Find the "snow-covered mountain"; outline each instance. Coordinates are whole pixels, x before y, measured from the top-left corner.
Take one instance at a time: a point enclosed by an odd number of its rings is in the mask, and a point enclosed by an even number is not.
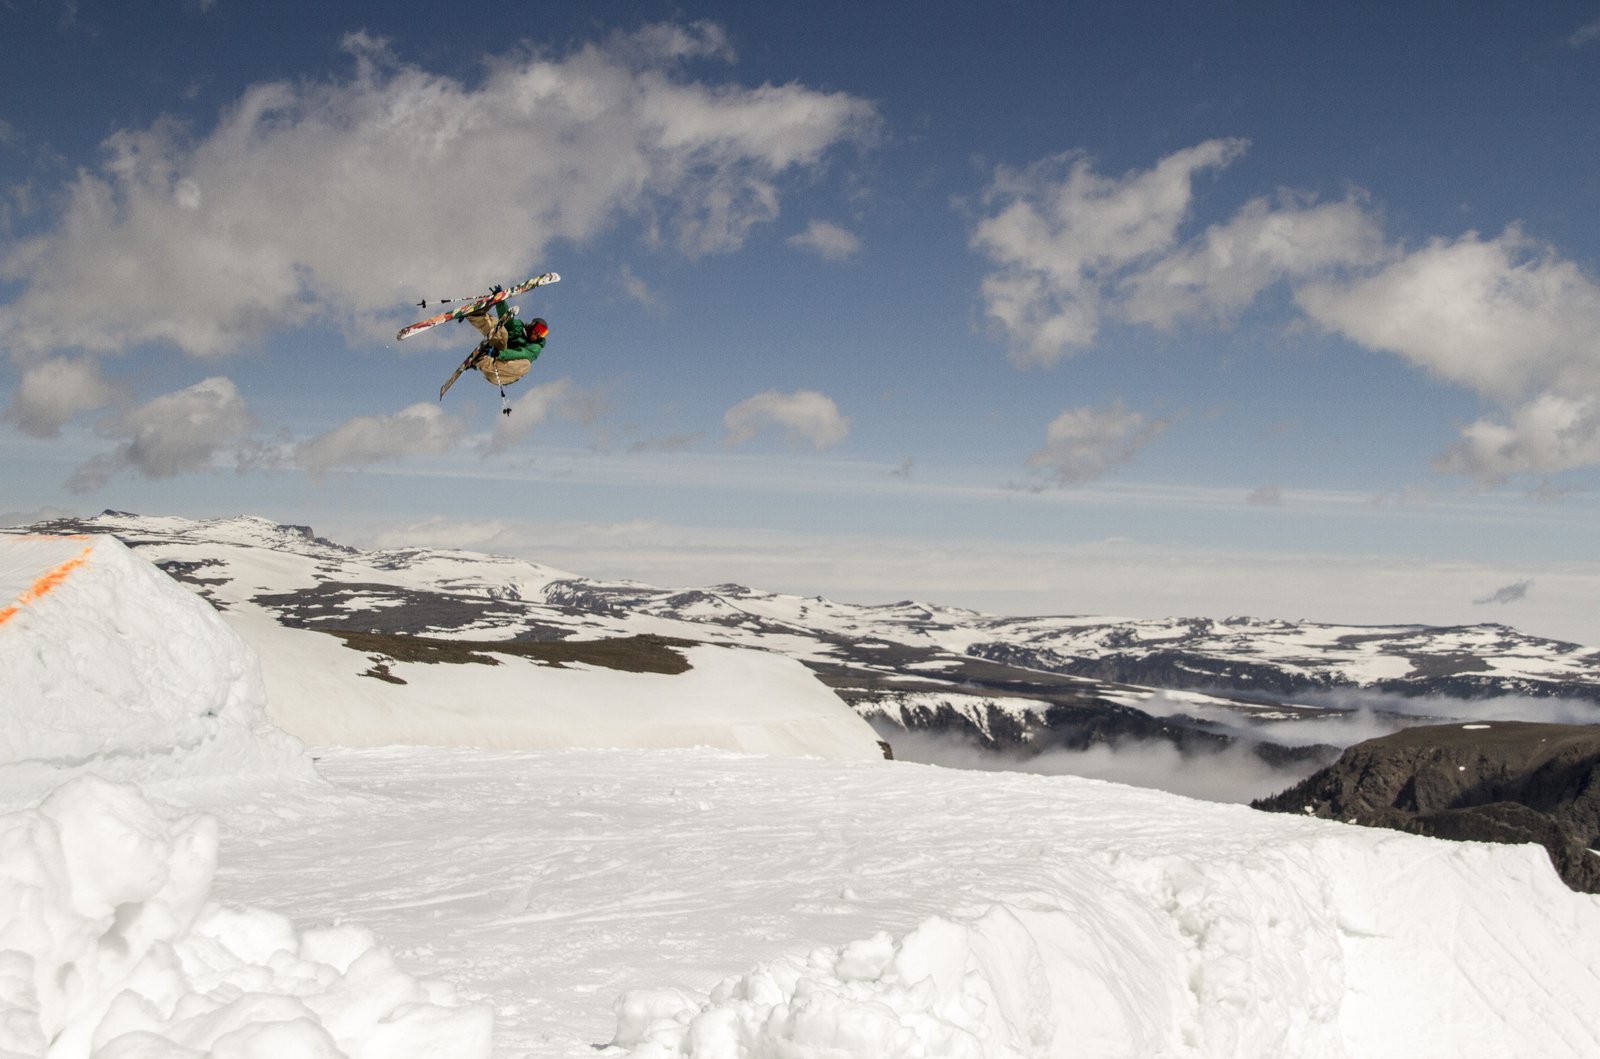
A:
[[[551,658],[519,658],[511,641],[411,637],[407,658],[353,652],[338,635],[285,626],[251,596],[317,586],[322,557],[260,545],[286,532],[261,523],[228,523],[234,544],[203,539],[185,550],[147,522],[148,542],[133,550],[105,536],[0,536],[0,1055],[58,1059],[283,1056],[335,1059],[637,1059],[961,1057],[965,1059],[1278,1059],[1498,1059],[1509,1054],[1584,1059],[1600,1053],[1600,899],[1565,889],[1541,848],[1453,843],[1067,777],[987,774],[860,757],[677,748],[486,750],[453,746],[452,724],[516,727],[516,711],[427,714],[426,746],[302,748],[272,726],[273,651],[308,671],[292,693],[308,693],[319,670],[329,697],[297,707],[371,733],[374,704],[339,697],[362,685],[404,688],[428,668],[496,668],[461,658],[481,653],[537,683],[554,671]],[[722,663],[749,648],[685,646],[623,614],[621,633],[664,637],[597,661],[606,638],[524,641],[567,651],[563,665],[593,696],[542,700],[575,731],[638,697],[628,668],[676,657],[757,699],[822,717],[823,703],[785,681],[808,670],[775,654],[753,671]],[[748,713],[730,710],[727,687],[708,697],[673,691],[681,672],[643,672],[680,728],[736,742]],[[207,607],[144,561],[169,546],[179,554],[226,612]],[[333,563],[327,571],[372,574],[380,597],[400,591],[375,562]],[[557,616],[590,633],[604,625],[591,611]],[[471,581],[448,555],[433,562]]]
[[[605,642],[641,663],[667,639],[779,653],[806,665],[892,744],[917,747],[907,735],[929,731],[958,735],[977,748],[1027,760],[1052,751],[1153,743],[1190,756],[1243,747],[1260,763],[1306,774],[1370,730],[1350,718],[1391,715],[1390,729],[1418,719],[1478,718],[1491,698],[1503,714],[1539,717],[1571,702],[1600,703],[1600,650],[1531,637],[1500,625],[1359,627],[1243,618],[1138,620],[1079,617],[1000,617],[909,601],[873,607],[767,592],[732,584],[682,590],[598,580],[519,559],[434,549],[362,551],[319,538],[311,530],[248,517],[208,521],[109,513],[29,527],[34,532],[112,533],[212,602],[263,649],[264,663],[282,687],[299,680],[304,666],[275,667],[271,643],[293,629],[329,633],[318,649],[352,651],[363,659],[346,691],[389,716],[420,692],[416,684],[446,680],[438,667],[419,663],[417,638],[452,641],[457,649],[427,648],[427,663],[473,658],[460,641],[514,642],[522,652],[553,652],[557,644]],[[290,721],[287,696],[278,696],[278,720],[314,741],[371,742],[355,730],[318,727],[321,712]],[[452,682],[486,675],[459,664],[449,667]],[[297,698],[314,702],[329,689],[303,688]],[[485,703],[505,693],[501,686],[475,692]]]
[[[736,641],[671,636],[686,624],[592,618],[542,601],[548,588],[569,576],[528,562],[451,552],[361,552],[317,539],[307,530],[247,517],[208,523],[107,514],[94,519],[31,528],[32,534],[110,534],[210,601],[260,657],[271,721],[309,743],[359,745],[452,741],[456,745],[516,748],[711,746],[751,752],[812,754],[840,758],[880,758],[884,752],[876,734],[798,663],[778,653],[751,650]]]

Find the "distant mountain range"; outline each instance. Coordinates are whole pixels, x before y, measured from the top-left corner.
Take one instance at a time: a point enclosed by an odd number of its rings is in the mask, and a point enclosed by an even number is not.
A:
[[[1331,761],[1338,752],[1316,740],[1276,741],[1270,723],[1331,717],[1333,702],[1381,709],[1397,695],[1411,699],[1560,698],[1600,704],[1600,649],[1528,636],[1502,625],[1361,627],[1235,617],[1129,620],[1095,617],[1003,617],[909,601],[873,607],[766,592],[734,584],[679,590],[578,576],[524,560],[433,548],[363,551],[320,538],[311,529],[250,517],[203,521],[106,511],[98,516],[36,524],[21,531],[112,533],[223,610],[249,600],[285,626],[362,635],[362,649],[375,657],[405,657],[410,639],[589,641],[654,636],[760,648],[798,658],[892,743],[898,735],[917,729],[959,734],[987,751],[1020,755],[1153,739],[1189,752],[1244,744],[1271,765],[1296,760],[1309,767]]]

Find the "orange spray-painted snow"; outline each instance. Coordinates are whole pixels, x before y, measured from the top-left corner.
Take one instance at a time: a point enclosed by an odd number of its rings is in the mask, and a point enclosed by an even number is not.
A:
[[[11,604],[0,609],[0,625],[3,625],[14,617],[21,608],[29,605],[55,589],[76,569],[87,562],[92,549],[91,545],[85,547],[78,555],[52,568],[37,579]]]

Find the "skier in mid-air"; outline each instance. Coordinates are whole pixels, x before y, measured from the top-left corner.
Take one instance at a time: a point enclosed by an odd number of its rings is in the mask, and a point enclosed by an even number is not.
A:
[[[510,309],[501,301],[494,304],[495,318],[491,319],[486,310],[460,317],[484,335],[467,366],[480,370],[491,383],[503,386],[524,377],[543,350],[549,329],[545,319],[537,317],[525,323],[516,316],[517,306]],[[496,284],[489,293],[500,294],[504,288]]]
[[[476,367],[486,379],[500,388],[503,414],[510,415],[510,409],[505,403],[505,386],[525,376],[544,347],[549,328],[545,320],[537,317],[525,322],[517,317],[518,308],[504,305],[508,297],[560,280],[558,273],[548,272],[532,278],[508,290],[496,284],[489,294],[458,299],[440,299],[441,304],[459,300],[468,302],[456,308],[444,310],[400,329],[395,338],[400,340],[451,320],[468,320],[482,336],[482,340],[439,389],[440,400],[463,372]],[[489,317],[488,308],[492,305],[496,317]],[[425,298],[417,304],[425,309],[428,304]]]

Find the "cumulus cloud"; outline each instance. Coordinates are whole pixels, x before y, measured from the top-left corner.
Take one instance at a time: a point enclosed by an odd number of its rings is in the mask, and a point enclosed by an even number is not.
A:
[[[1208,317],[1219,323],[1229,323],[1268,288],[1279,282],[1380,263],[1391,256],[1379,225],[1357,196],[1330,203],[1311,203],[1287,194],[1274,201],[1263,198],[1251,201],[1227,222],[1208,227],[1204,234],[1125,279],[1120,286],[1121,312],[1127,319],[1168,329],[1184,317]]]
[[[999,169],[984,199],[991,213],[976,224],[971,243],[998,264],[981,286],[986,311],[1005,331],[1012,360],[1020,366],[1048,365],[1093,340],[1106,319],[1170,329],[1190,319],[1228,327],[1270,287],[1285,285],[1306,321],[1370,350],[1394,354],[1501,407],[1463,430],[1461,440],[1438,458],[1435,469],[1496,484],[1515,474],[1545,474],[1600,464],[1600,283],[1574,262],[1513,226],[1491,239],[1472,232],[1408,249],[1386,239],[1379,217],[1359,191],[1331,203],[1287,191],[1254,199],[1229,218],[1185,240],[1196,175],[1230,164],[1246,147],[1241,140],[1213,140],[1163,158],[1152,168],[1111,179],[1098,174],[1081,154],[1057,155],[1020,170]]]
[[[1103,408],[1083,407],[1063,411],[1048,425],[1046,445],[1029,456],[1028,463],[1063,485],[1083,483],[1095,479],[1128,462],[1142,449],[1161,435],[1170,424],[1171,419],[1153,419],[1117,401]]]
[[[1323,281],[1307,284],[1297,292],[1297,301],[1314,321],[1369,348],[1395,352],[1442,377],[1500,400],[1518,398],[1537,388],[1600,392],[1600,287],[1574,263],[1560,259],[1553,250],[1512,229],[1488,241],[1471,232],[1455,240],[1437,239],[1376,272],[1351,282]]]
[[[840,413],[833,399],[817,391],[803,390],[787,393],[769,390],[740,402],[724,414],[727,447],[737,447],[751,440],[757,433],[770,426],[783,427],[790,444],[810,443],[817,451],[838,444],[849,434],[849,419]]]
[[[792,246],[812,252],[829,261],[843,261],[853,256],[861,249],[861,241],[855,234],[840,226],[826,221],[812,220],[804,231],[791,237],[786,241]]]
[[[592,420],[598,412],[602,401],[597,395],[584,391],[566,377],[522,390],[513,407],[513,415],[499,417],[482,451],[492,454],[505,451],[540,425],[554,417],[586,422]]]
[[[443,452],[455,446],[466,431],[460,420],[445,413],[435,404],[417,403],[390,415],[355,417],[335,428],[294,448],[293,463],[317,474],[335,470],[352,470],[387,462],[396,462],[408,456]]]
[[[54,358],[30,365],[23,372],[6,410],[1,417],[26,435],[39,438],[53,438],[59,435],[61,427],[78,413],[102,407],[112,401],[115,391],[94,362],[84,359]]]
[[[1463,429],[1461,440],[1436,461],[1436,469],[1496,484],[1517,473],[1548,473],[1600,463],[1600,284],[1549,246],[1531,239],[1514,227],[1491,240],[1472,232],[1454,240],[1437,239],[1370,275],[1352,280],[1311,282],[1296,292],[1299,305],[1320,325],[1369,348],[1394,353],[1449,381],[1468,387],[1505,407],[1505,414],[1481,419]]]
[[[219,376],[205,379],[183,390],[167,394],[101,422],[95,429],[103,436],[126,439],[112,453],[82,466],[67,483],[75,491],[86,491],[103,485],[113,473],[127,469],[147,478],[162,479],[209,468],[215,457],[244,436],[252,424],[248,408],[231,380]]]
[[[1094,340],[1103,321],[1111,319],[1170,329],[1183,320],[1197,318],[1228,325],[1270,286],[1375,267],[1393,257],[1379,223],[1358,193],[1332,203],[1288,191],[1250,201],[1232,217],[1185,241],[1182,229],[1192,212],[1195,179],[1203,173],[1228,166],[1246,151],[1246,141],[1220,138],[1171,154],[1149,169],[1110,179],[1095,172],[1089,159],[1079,154],[1056,155],[1018,171],[1000,167],[983,200],[992,212],[975,225],[971,242],[999,266],[982,281],[985,310],[1007,335],[1011,359],[1020,366],[1049,365]]]
[[[1541,474],[1600,464],[1600,395],[1577,398],[1546,392],[1511,410],[1508,419],[1482,418],[1462,429],[1462,439],[1445,450],[1433,464],[1440,473],[1466,475],[1484,483],[1499,484],[1520,473]]]
[[[731,58],[720,29],[704,24],[653,27],[578,48],[565,56],[494,60],[479,84],[471,85],[403,63],[365,33],[345,40],[356,69],[347,79],[253,84],[202,136],[169,119],[108,137],[101,164],[76,176],[57,224],[43,234],[0,247],[0,279],[23,284],[21,295],[0,310],[0,340],[19,358],[66,346],[104,354],[138,343],[167,342],[195,355],[219,354],[316,313],[385,311],[420,289],[458,285],[466,278],[520,274],[539,264],[551,242],[582,240],[633,216],[650,238],[690,255],[735,250],[753,226],[775,219],[784,177],[820,167],[831,147],[871,140],[878,119],[870,102],[795,84],[749,88],[691,81],[683,73],[686,60]],[[120,319],[123,330],[111,336],[91,320],[59,319],[52,300],[61,289],[96,289],[102,313]],[[479,225],[460,223],[461,202],[503,202],[490,240]]]
[[[982,201],[993,212],[977,224],[970,242],[1000,267],[981,284],[986,314],[1000,324],[1012,344],[1011,358],[1020,365],[1049,365],[1094,339],[1100,325],[1102,288],[1128,266],[1172,249],[1191,207],[1193,181],[1199,173],[1227,166],[1245,150],[1245,141],[1220,138],[1174,153],[1149,169],[1110,179],[1095,172],[1089,159],[1077,152],[1054,156],[1018,170],[1000,166]]]

